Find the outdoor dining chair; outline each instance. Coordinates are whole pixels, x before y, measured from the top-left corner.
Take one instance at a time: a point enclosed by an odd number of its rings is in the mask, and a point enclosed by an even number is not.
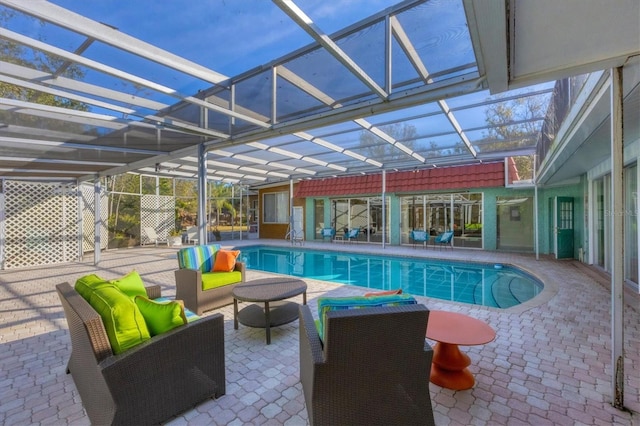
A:
[[[440,247],[441,250],[443,246],[446,248],[448,247],[452,249],[451,243],[453,236],[453,231],[447,231],[437,236],[434,240],[434,249],[436,245]]]
[[[348,230],[345,235],[345,240],[350,241],[348,242],[355,240],[357,241],[360,230],[360,228],[353,228],[355,229]]]
[[[413,242],[414,249],[417,243],[421,243],[426,248],[428,242],[430,238],[427,232],[426,231],[418,230],[412,230],[410,233],[410,238]]]
[[[335,229],[331,228],[324,228],[321,231],[321,233],[323,240],[329,239],[327,240],[332,241],[335,235]]]

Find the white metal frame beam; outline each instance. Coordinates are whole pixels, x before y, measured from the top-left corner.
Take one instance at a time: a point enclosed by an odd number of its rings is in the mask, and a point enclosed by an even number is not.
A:
[[[4,28],[0,28],[0,36],[13,41],[42,51],[62,58],[112,76],[156,91],[183,101],[210,109],[234,118],[240,119],[249,123],[262,127],[268,127],[271,125],[253,118],[196,98],[192,96],[183,95],[176,90],[99,62],[86,58],[37,40],[27,37]]]
[[[396,39],[416,70],[427,84],[433,84],[433,79],[429,76],[429,72],[417,53],[411,41],[405,32],[400,23],[395,16],[390,16],[391,29]],[[437,100],[439,106],[473,157],[477,157],[477,153],[452,112],[445,100]]]
[[[144,155],[160,155],[167,154],[161,151],[146,150],[117,146],[99,145],[95,145],[76,143],[57,141],[23,138],[0,136],[0,143],[8,144],[12,143],[24,145],[34,145],[83,150],[97,150],[107,152],[119,152]]]
[[[49,86],[68,90],[74,92],[78,92],[126,104],[157,111],[167,108],[169,105],[149,99],[134,95],[113,90],[76,80],[71,79],[61,76],[55,77],[53,74],[3,61],[0,61],[0,74],[4,74],[10,76],[31,81],[35,81]]]
[[[149,60],[211,83],[216,84],[225,82],[228,77],[188,60],[173,54],[167,51],[123,33],[107,25],[95,21],[44,0],[0,0],[0,3],[40,19],[94,39]]]
[[[291,0],[272,0],[279,8],[289,16],[306,32],[335,58],[341,63],[355,76],[382,99],[388,98],[388,93],[383,89],[362,69],[325,33]]]
[[[333,109],[343,107],[340,103],[305,80],[282,65],[277,68],[277,74],[281,77],[308,94]],[[402,151],[422,163],[425,163],[425,158],[413,151],[384,131],[368,122],[367,120],[360,118],[352,121],[364,129],[377,136],[386,142]]]

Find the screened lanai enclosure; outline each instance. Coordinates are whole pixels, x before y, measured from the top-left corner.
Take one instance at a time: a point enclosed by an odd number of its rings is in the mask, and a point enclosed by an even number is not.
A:
[[[286,31],[286,41],[270,47],[283,55],[258,62],[263,55],[246,57],[231,78],[152,45],[127,33],[117,22],[97,22],[96,13],[66,1],[59,2],[2,0],[2,24],[0,39],[4,47],[0,77],[3,90],[0,134],[5,176],[51,176],[92,181],[98,176],[114,176],[129,171],[175,177],[196,177],[199,171],[198,146],[204,147],[208,180],[250,185],[269,182],[493,160],[533,153],[555,83],[553,81],[496,95],[489,94],[481,65],[476,62],[462,1],[423,1],[387,2],[389,7],[377,13],[373,10],[357,12],[363,18],[337,30],[333,20],[314,22],[304,11],[307,2],[261,2],[259,7],[278,19],[267,21],[261,31]],[[220,20],[242,14],[243,2],[223,2],[214,10]],[[216,65],[208,49],[197,60]],[[252,34],[237,33],[240,42],[257,42],[248,39]],[[58,5],[68,5],[85,14],[79,15]],[[324,23],[333,33],[324,33]]]
[[[588,1],[578,0],[373,0],[369,2],[335,2],[304,0],[241,1],[154,1],[0,0],[0,261],[3,269],[72,261],[92,249],[97,263],[102,249],[168,240],[173,229],[189,242],[224,238],[224,232],[253,233],[258,203],[250,197],[262,188],[326,178],[380,175],[472,164],[504,162],[509,168],[503,189],[528,188],[534,197],[494,195],[496,228],[490,231],[481,215],[489,197],[468,190],[463,196],[442,187],[432,193],[401,193],[398,211],[391,212],[384,189],[361,196],[339,194],[311,208],[333,226],[366,229],[366,241],[389,237],[388,215],[402,216],[401,234],[416,226],[435,232],[448,223],[454,228],[456,244],[472,247],[491,233],[497,249],[530,250],[531,238],[518,231],[518,224],[531,219],[525,213],[548,210],[536,197],[539,189],[582,184],[586,262],[602,266],[611,274],[612,398],[614,407],[623,408],[623,281],[626,273],[637,273],[637,215],[621,215],[625,208],[637,213],[638,203],[626,205],[622,195],[637,192],[640,122],[632,112],[640,111],[640,7],[637,0]],[[560,213],[554,226],[574,219],[556,193]],[[549,226],[535,232],[536,238],[561,228]],[[637,177],[625,182],[622,171]]]

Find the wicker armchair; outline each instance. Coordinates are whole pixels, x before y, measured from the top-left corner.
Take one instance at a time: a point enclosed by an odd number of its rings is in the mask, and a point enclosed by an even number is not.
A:
[[[429,383],[430,371],[433,351],[425,339],[426,328],[429,312],[425,305],[412,305],[329,311],[326,318],[324,346],[319,337],[310,308],[306,305],[300,306],[300,376],[310,424],[315,426],[340,424],[357,425],[434,425]]]
[[[72,376],[91,424],[158,424],[212,396],[218,397],[225,394],[224,320],[220,313],[193,322],[157,336],[118,355],[113,354],[101,317],[67,282],[56,286],[65,314],[69,328],[72,350],[67,370]],[[147,293],[151,299],[160,297],[160,286],[147,287]]]

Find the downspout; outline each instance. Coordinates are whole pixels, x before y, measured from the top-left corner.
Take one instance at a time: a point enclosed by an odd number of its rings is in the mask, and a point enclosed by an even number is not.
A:
[[[612,347],[612,390],[613,406],[618,409],[624,409],[624,330],[623,326],[624,308],[624,228],[623,179],[623,80],[623,66],[611,70],[611,164],[611,204],[612,208],[611,223],[611,245],[612,249],[611,288],[612,307],[611,312]]]
[[[534,236],[535,256],[536,260],[539,260],[539,210],[538,205],[539,201],[538,194],[538,189],[536,159],[536,155],[534,155],[533,160],[533,171],[534,193]]]

